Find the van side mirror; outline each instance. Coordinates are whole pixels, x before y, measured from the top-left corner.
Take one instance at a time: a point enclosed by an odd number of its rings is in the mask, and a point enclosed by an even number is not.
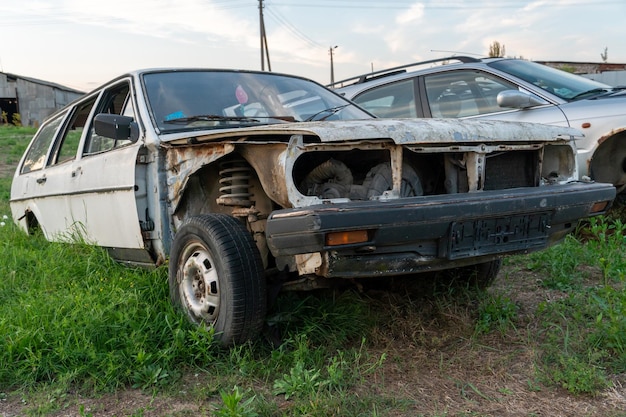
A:
[[[96,115],[94,119],[94,128],[97,135],[117,140],[129,140],[134,143],[139,139],[139,130],[138,123],[131,117],[120,115],[104,113]]]

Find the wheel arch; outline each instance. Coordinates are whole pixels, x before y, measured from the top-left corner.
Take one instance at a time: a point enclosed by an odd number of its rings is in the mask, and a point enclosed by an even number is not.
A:
[[[589,171],[591,178],[599,182],[612,183],[617,187],[618,194],[626,189],[626,127],[622,127],[614,130],[598,139],[597,144],[598,144],[589,161]]]
[[[262,177],[246,157],[242,156],[239,152],[231,152],[201,167],[188,176],[180,193],[180,198],[172,216],[173,230],[177,230],[185,220],[195,216],[210,214],[223,214],[238,218],[247,228],[252,235],[262,258],[264,266],[268,266],[270,253],[267,247],[265,236],[265,226],[267,217],[275,209],[276,204],[265,191],[262,181]]]

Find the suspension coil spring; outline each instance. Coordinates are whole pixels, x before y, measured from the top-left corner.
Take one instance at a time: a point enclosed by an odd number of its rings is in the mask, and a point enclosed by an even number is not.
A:
[[[219,187],[220,197],[216,200],[220,204],[230,206],[250,207],[255,203],[251,200],[252,194],[250,191],[250,179],[252,175],[252,169],[245,160],[240,159],[222,162],[220,165],[219,178],[220,189]]]

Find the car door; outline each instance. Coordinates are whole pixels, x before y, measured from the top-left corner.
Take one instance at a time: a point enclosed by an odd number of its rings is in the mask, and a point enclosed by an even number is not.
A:
[[[14,219],[26,230],[38,225],[49,240],[59,240],[66,231],[68,223],[66,213],[67,185],[65,179],[69,178],[70,166],[69,162],[63,158],[59,159],[58,163],[50,163],[50,157],[52,150],[58,147],[58,138],[64,130],[73,109],[69,109],[55,115],[44,123],[33,139],[19,165],[12,182],[10,203]]]
[[[71,164],[68,188],[68,213],[73,222],[80,224],[82,233],[92,243],[111,248],[143,249],[144,245],[136,200],[136,192],[146,193],[138,187],[136,163],[141,143],[132,143],[129,139],[117,140],[96,135],[93,125],[93,118],[100,113],[120,114],[135,117],[134,105],[131,96],[131,80],[125,79],[103,90],[89,112],[84,111],[80,118],[87,117],[83,127],[84,131],[78,156]]]
[[[536,96],[544,104],[524,109],[508,108],[498,106],[497,97],[499,93],[508,90],[517,90],[532,94],[521,86],[490,73],[476,69],[465,69],[448,71],[424,75],[420,81],[420,87],[423,92],[422,98],[426,116],[449,118],[469,118],[478,117],[488,119],[529,122],[568,126],[568,121],[561,109],[556,105]]]

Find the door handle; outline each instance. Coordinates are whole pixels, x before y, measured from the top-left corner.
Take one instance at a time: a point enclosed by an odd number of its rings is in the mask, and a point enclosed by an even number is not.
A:
[[[38,184],[44,184],[47,180],[48,179],[44,176],[39,178],[37,178],[36,181]]]

